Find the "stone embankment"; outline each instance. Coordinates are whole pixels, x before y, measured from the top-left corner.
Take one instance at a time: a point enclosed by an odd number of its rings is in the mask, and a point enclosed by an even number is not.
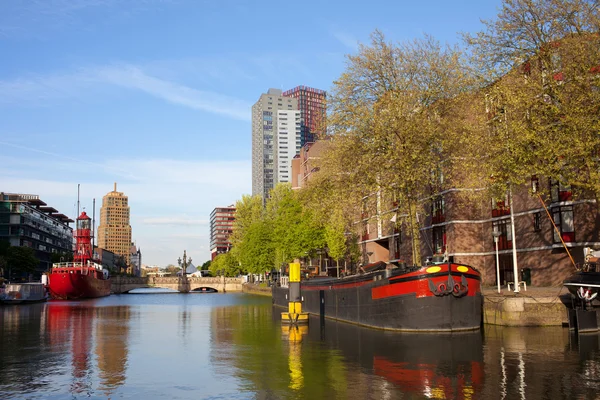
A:
[[[501,293],[497,293],[497,288],[483,288],[484,300],[483,320],[485,324],[509,326],[559,326],[568,324],[568,307],[570,307],[570,296],[565,287],[528,287],[526,291],[522,289],[519,293],[508,291],[506,287],[501,288]]]
[[[271,296],[271,287],[265,286],[265,285],[249,283],[246,283],[242,285],[242,292],[250,294],[254,294],[266,296]]]

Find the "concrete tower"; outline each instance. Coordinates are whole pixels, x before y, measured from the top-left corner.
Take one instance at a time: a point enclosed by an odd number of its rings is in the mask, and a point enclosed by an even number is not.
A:
[[[298,100],[291,97],[284,97],[281,90],[270,88],[266,94],[262,94],[257,102],[252,106],[252,195],[259,195],[264,199],[268,198],[270,190],[279,182],[291,182],[291,159],[299,152],[301,145],[301,120],[298,108]]]

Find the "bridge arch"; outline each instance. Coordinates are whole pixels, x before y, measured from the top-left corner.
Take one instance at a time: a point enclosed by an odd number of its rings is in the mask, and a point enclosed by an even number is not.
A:
[[[178,277],[127,277],[117,276],[111,278],[111,292],[115,294],[129,293],[132,290],[140,288],[160,288],[171,289],[183,293],[203,291],[204,287],[204,292],[214,290],[218,292],[237,292],[242,291],[242,278],[210,277],[193,277],[183,280]]]

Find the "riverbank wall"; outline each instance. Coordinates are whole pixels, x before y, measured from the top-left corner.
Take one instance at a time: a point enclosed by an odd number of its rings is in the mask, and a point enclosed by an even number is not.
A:
[[[483,310],[483,324],[507,326],[563,326],[568,325],[568,309],[570,305],[570,296],[565,287],[530,287],[517,293],[502,288],[499,294],[495,288],[483,288],[484,301]]]
[[[260,295],[265,296],[271,296],[271,287],[269,287],[265,285],[249,283],[244,283],[242,286],[242,292],[244,293]]]

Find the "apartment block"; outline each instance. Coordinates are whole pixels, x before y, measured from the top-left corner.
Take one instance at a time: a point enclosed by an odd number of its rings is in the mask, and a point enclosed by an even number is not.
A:
[[[36,195],[0,192],[0,239],[9,242],[11,246],[22,246],[34,249],[36,257],[40,260],[37,275],[51,268],[52,260],[52,254],[73,254],[73,229],[69,224],[74,221],[54,208],[49,206]]]
[[[327,96],[326,91],[301,85],[283,92],[283,96],[294,98],[298,100],[298,108],[301,118],[301,147],[308,143],[316,141],[318,137],[323,135],[326,131],[326,118]]]
[[[130,222],[130,208],[128,204],[128,197],[122,192],[117,192],[117,185],[115,182],[114,190],[106,194],[103,198],[100,210],[100,219],[98,229],[98,247],[108,250],[124,258],[129,269],[131,260],[130,256],[131,238],[132,234]]]
[[[213,210],[210,215],[210,239],[211,261],[218,255],[228,252],[231,247],[230,237],[233,231],[233,226],[235,219],[235,214],[236,208],[232,205],[225,207],[218,207]]]
[[[301,146],[301,120],[297,99],[283,96],[281,90],[270,88],[266,94],[262,94],[257,102],[252,106],[252,195],[259,195],[264,199],[268,198],[271,190],[280,182],[291,182],[291,160],[298,153]]]
[[[319,171],[318,161],[321,157],[324,150],[327,146],[329,142],[326,140],[317,140],[319,141],[306,143],[301,149],[299,154],[292,160],[292,189],[299,189],[305,186],[312,175]]]

